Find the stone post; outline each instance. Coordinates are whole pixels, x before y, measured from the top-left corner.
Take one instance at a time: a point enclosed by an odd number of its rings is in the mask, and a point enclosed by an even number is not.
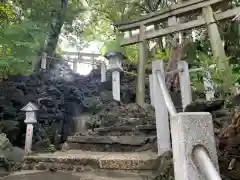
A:
[[[41,58],[41,68],[42,70],[46,70],[47,64],[47,60],[46,59],[47,55],[44,51]]]
[[[163,75],[164,74],[163,61],[154,61],[152,64],[152,69],[153,75],[152,73],[153,85],[153,92],[154,102],[156,121],[157,136],[158,150],[158,155],[160,156],[165,152],[171,150],[170,131],[168,111],[167,108],[161,88],[158,80],[156,71],[160,71]]]
[[[106,63],[103,61],[101,61],[101,82],[105,82],[106,80],[106,74],[107,70]]]
[[[150,94],[150,98],[151,104],[154,108],[154,100],[153,87],[153,75],[149,75],[149,87],[150,93],[149,91]]]
[[[207,70],[205,73],[206,73],[206,78],[204,75],[203,80],[204,88],[205,92],[206,100],[210,101],[210,100],[214,99],[214,97],[215,93],[214,88],[212,84],[211,79],[212,79],[210,74]]]
[[[182,106],[184,110],[186,106],[192,102],[192,94],[190,82],[190,78],[188,66],[187,62],[183,61],[179,61],[181,62],[178,62],[178,69],[182,69],[183,70],[179,72],[180,85],[182,101]]]
[[[218,165],[218,160],[216,148],[215,138],[213,128],[213,123],[211,114],[207,112],[186,112],[184,113],[179,113],[174,116],[172,116],[170,121],[171,123],[172,148],[173,153],[174,171],[176,180],[206,180],[206,172],[202,171],[194,159],[196,157],[203,159],[202,155],[195,151],[200,146],[204,148],[208,154],[209,158],[207,157],[210,163],[214,166],[217,172],[219,168]]]
[[[115,71],[112,72],[112,86],[113,98],[118,101],[120,101],[120,72],[115,70]]]
[[[27,153],[31,152],[32,146],[33,129],[33,124],[36,124],[37,122],[36,115],[36,111],[38,111],[38,109],[36,105],[30,102],[26,105],[26,106],[21,109],[21,110],[26,112],[26,119],[24,121],[27,126],[26,130],[25,147],[25,152]]]
[[[78,59],[74,59],[73,62],[73,72],[76,73],[77,73],[77,68],[78,70],[77,66],[78,68]]]
[[[122,60],[126,57],[120,52],[109,52],[104,56],[108,59],[109,59],[110,64],[110,68],[109,69],[112,73],[112,87],[113,99],[117,101],[120,101],[120,73],[122,70]]]

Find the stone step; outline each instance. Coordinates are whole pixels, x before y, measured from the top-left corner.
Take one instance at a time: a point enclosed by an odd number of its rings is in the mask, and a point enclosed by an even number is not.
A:
[[[143,136],[72,136],[68,137],[67,141],[63,146],[62,150],[68,150],[72,149],[79,150],[91,151],[110,152],[127,152],[144,151],[149,150],[155,148],[153,147],[149,147],[152,145],[156,138],[156,136],[147,136],[149,137]]]
[[[129,125],[125,126],[118,126],[102,127],[94,129],[94,132],[99,135],[102,136],[107,135],[114,136],[131,135],[156,135],[156,125],[142,125],[132,126]]]
[[[55,173],[44,171],[35,171],[37,170],[27,171],[16,172],[3,179],[8,180],[24,180],[29,179],[40,180],[44,179],[45,180],[67,180],[65,179],[74,180],[141,180],[152,179],[156,176],[154,175],[153,175],[152,171],[136,172],[131,172],[119,170],[103,170],[98,170],[89,171],[81,172],[53,172]]]
[[[104,152],[78,151],[80,150],[72,150],[65,152],[60,152],[39,154],[26,156],[21,168],[23,170],[48,170],[55,171],[59,170],[64,171],[83,172],[95,169],[103,169],[126,170],[155,170],[158,166],[157,153],[149,152],[134,153]]]

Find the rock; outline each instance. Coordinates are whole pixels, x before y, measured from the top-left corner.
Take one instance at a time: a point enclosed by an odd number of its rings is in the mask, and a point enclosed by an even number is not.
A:
[[[0,150],[1,160],[1,164],[3,168],[8,170],[10,171],[14,165],[16,165],[20,163],[24,160],[24,156],[25,154],[23,150],[17,147],[13,147],[9,140],[6,136],[7,135],[3,134],[4,133],[0,134]]]
[[[224,100],[218,100],[214,101],[209,101],[195,102],[190,104],[185,107],[184,112],[211,112],[221,109],[224,105]]]
[[[82,76],[73,72],[67,64],[61,61],[57,64],[54,64],[48,72],[42,72],[34,73],[28,76],[14,76],[2,82],[0,88],[0,116],[4,122],[4,126],[0,131],[6,133],[12,143],[17,146],[23,146],[25,141],[26,126],[24,123],[25,115],[20,109],[29,102],[34,102],[39,106],[39,110],[37,114],[38,123],[34,127],[33,146],[40,150],[46,139],[52,144],[57,146],[65,141],[70,134],[75,133],[74,125],[76,120],[76,107],[78,115],[88,113],[92,120],[87,125],[93,128],[99,127],[102,124],[113,124],[118,120],[117,113],[112,110],[114,109],[118,111],[117,108],[120,104],[112,99],[112,86],[111,77],[108,81],[101,83],[100,69],[94,70],[87,76]],[[121,73],[121,98],[124,102],[133,103],[135,100],[135,89],[136,77],[134,76]],[[148,89],[146,89],[146,99],[149,101]],[[44,147],[48,145],[45,143]],[[104,122],[102,120],[106,118]]]

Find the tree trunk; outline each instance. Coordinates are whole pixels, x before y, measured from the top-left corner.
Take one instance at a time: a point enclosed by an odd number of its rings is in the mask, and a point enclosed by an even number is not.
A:
[[[44,49],[42,54],[43,56],[43,53],[46,53],[47,57],[46,62],[47,60],[46,66],[46,70],[49,69],[54,59],[48,57],[52,57],[54,55],[58,42],[62,27],[65,21],[65,16],[67,9],[68,4],[68,0],[61,0],[61,8],[54,10],[53,10],[51,14],[52,18],[49,27],[50,25],[50,27],[46,43],[45,44]],[[41,67],[41,62],[42,58],[39,58],[35,66],[35,71],[40,71]]]
[[[180,43],[180,40],[179,33],[178,33],[173,36],[171,52],[171,56],[169,60],[166,72],[171,71],[177,68],[177,65],[180,60],[185,56],[184,51],[186,43],[185,40],[185,35],[186,34],[182,33],[182,38]],[[169,90],[174,91],[180,90],[179,89],[179,78],[178,73],[176,74],[166,76],[166,84]],[[171,26],[177,24],[177,19],[173,17],[172,19],[169,19],[169,26]],[[182,3],[189,0],[178,0],[178,3]],[[183,17],[180,22],[184,22],[185,21]]]

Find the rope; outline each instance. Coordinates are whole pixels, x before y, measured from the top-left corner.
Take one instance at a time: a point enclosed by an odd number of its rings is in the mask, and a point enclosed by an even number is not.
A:
[[[90,63],[91,62],[78,61],[78,63],[88,64],[93,65],[100,65],[94,62]],[[127,74],[137,76],[137,74],[131,72],[125,71],[123,68],[122,70],[123,72]],[[50,56],[46,56],[46,58],[54,59],[57,60],[61,60],[61,58],[58,58]],[[110,66],[108,65],[105,66],[108,68],[110,68]]]

